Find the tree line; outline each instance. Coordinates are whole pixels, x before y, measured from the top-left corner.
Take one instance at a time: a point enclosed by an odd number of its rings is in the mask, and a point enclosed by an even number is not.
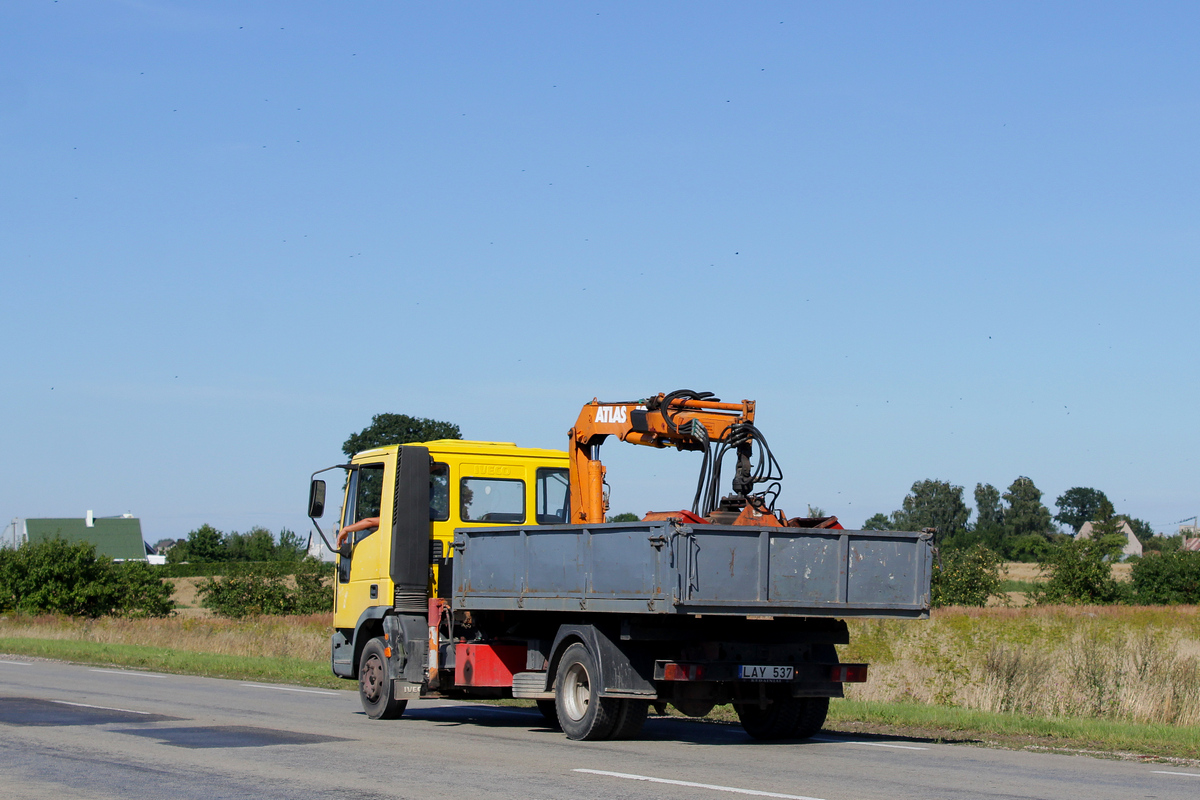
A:
[[[1098,525],[1097,534],[1118,533],[1122,521],[1127,523],[1146,550],[1171,550],[1180,546],[1177,537],[1157,537],[1149,523],[1131,516],[1117,513],[1103,491],[1087,487],[1070,488],[1056,499],[1057,514],[1053,514],[1042,501],[1042,493],[1030,478],[1020,475],[1003,493],[991,484],[977,483],[974,491],[975,517],[964,499],[964,487],[934,479],[915,481],[899,508],[889,514],[877,513],[866,520],[863,527],[868,530],[912,530],[935,529],[935,545],[942,550],[961,550],[983,545],[1007,561],[1039,562],[1046,558],[1055,547],[1070,539],[1089,521]],[[1064,533],[1060,525],[1069,530],[1069,534]]]
[[[307,555],[307,540],[287,528],[281,529],[277,540],[270,530],[256,525],[245,533],[231,532],[225,533],[205,523],[197,529],[188,533],[186,537],[170,544],[161,541],[156,547],[166,548],[167,563],[181,563],[264,562],[275,561],[292,562],[301,560]]]

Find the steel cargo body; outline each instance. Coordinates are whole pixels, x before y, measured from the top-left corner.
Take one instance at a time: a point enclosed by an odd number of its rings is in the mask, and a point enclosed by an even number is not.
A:
[[[840,530],[682,524],[666,521],[575,526],[523,526],[455,529],[452,607],[457,611],[525,610],[602,613],[830,617],[928,618],[932,549],[931,534],[919,532]]]

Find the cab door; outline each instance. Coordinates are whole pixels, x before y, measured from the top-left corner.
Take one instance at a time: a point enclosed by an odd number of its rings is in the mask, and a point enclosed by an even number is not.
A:
[[[335,628],[354,628],[362,611],[368,607],[390,602],[385,540],[390,514],[390,498],[383,489],[391,484],[393,469],[390,461],[382,459],[355,465],[349,474],[341,523],[342,528],[368,518],[380,518],[382,525],[350,534],[351,554],[349,558],[339,556],[337,574],[337,599],[335,611]]]

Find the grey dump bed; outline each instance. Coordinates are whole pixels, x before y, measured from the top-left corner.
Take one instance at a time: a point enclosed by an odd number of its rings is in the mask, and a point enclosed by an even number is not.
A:
[[[665,521],[574,526],[535,526],[456,529],[452,604],[457,610],[526,610],[661,614],[833,616],[927,618],[932,544],[928,533],[676,524]]]

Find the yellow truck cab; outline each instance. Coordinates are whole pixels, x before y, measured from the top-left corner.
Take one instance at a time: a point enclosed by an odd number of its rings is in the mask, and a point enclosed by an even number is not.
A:
[[[453,440],[439,440],[413,445],[394,445],[358,452],[348,465],[339,530],[376,517],[379,524],[348,534],[338,548],[332,664],[334,674],[357,679],[365,644],[378,637],[391,642],[384,620],[394,612],[426,615],[430,598],[448,597],[452,587],[454,529],[483,526],[567,524],[569,512],[569,466],[567,453],[558,450],[521,448],[512,443]]]

